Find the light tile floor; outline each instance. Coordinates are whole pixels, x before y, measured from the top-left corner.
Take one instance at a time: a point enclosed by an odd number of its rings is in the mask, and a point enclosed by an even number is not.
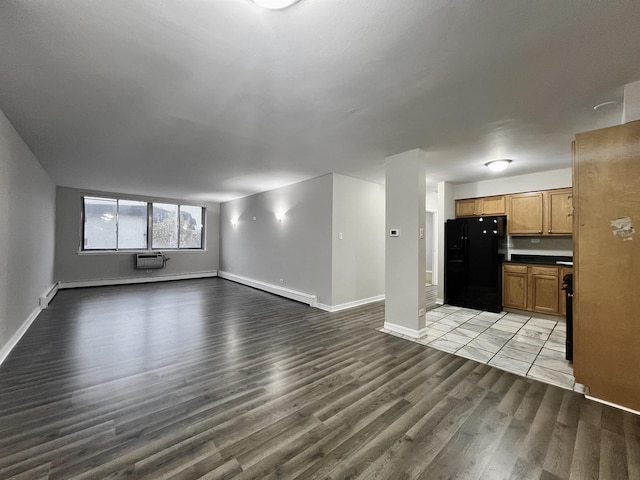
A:
[[[566,326],[562,319],[554,320],[506,312],[494,313],[445,305],[426,312],[426,335],[418,339],[411,338],[383,328],[378,330],[502,369],[515,374],[584,393],[584,386],[576,382],[573,376],[572,364],[565,359]]]

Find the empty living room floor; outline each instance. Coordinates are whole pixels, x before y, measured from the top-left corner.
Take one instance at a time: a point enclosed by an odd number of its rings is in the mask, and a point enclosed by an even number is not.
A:
[[[212,479],[341,478],[418,479],[457,478],[492,479],[638,479],[640,474],[640,417],[586,399],[581,394],[377,331],[384,321],[383,301],[332,314],[225,280],[216,278],[138,285],[62,290],[39,316],[0,368],[0,478],[5,479]]]

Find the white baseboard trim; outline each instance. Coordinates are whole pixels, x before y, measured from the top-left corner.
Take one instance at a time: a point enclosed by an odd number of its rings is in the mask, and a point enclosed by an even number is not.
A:
[[[223,271],[218,271],[218,276],[225,279],[248,286],[287,298],[303,303],[307,304],[312,307],[317,307],[317,296],[286,288],[281,286],[260,281],[237,275]]]
[[[443,305],[444,304],[444,300],[441,298],[436,298],[436,302],[435,303],[439,305]]]
[[[12,336],[6,344],[0,350],[0,366],[6,359],[10,353],[17,344],[22,337],[26,332],[38,315],[42,310],[40,307],[36,307],[31,313],[28,317],[19,328]]]
[[[120,285],[157,282],[177,280],[181,280],[214,277],[218,276],[218,271],[206,271],[204,272],[198,272],[182,274],[175,274],[161,275],[150,277],[128,277],[108,279],[92,280],[65,282],[58,282],[58,288],[63,289],[87,287]]]
[[[412,329],[399,325],[387,322],[384,322],[384,328],[386,329],[402,335],[417,339],[421,338],[422,336],[426,335],[427,331],[426,327],[419,330]]]
[[[330,312],[335,312],[356,307],[375,302],[385,300],[385,294],[376,296],[363,299],[345,303],[332,306],[320,303],[317,303],[316,307],[322,310]]]
[[[585,398],[603,404],[616,408],[620,409],[625,411],[636,415],[640,415],[640,412],[617,404],[600,399],[587,394],[585,394]]]
[[[39,305],[41,309],[47,308],[49,304],[58,292],[59,288],[59,282],[56,282],[47,292],[40,296],[39,301]]]

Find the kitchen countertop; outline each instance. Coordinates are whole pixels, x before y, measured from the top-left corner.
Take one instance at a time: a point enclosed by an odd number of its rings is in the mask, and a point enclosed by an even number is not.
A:
[[[570,256],[556,256],[534,255],[525,255],[513,254],[510,261],[504,261],[504,263],[536,264],[543,265],[563,265],[572,264],[573,258]]]

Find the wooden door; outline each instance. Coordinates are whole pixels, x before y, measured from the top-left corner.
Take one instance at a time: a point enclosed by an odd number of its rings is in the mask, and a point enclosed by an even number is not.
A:
[[[547,192],[547,230],[546,234],[571,235],[573,231],[573,216],[572,189],[560,189]]]
[[[523,310],[527,308],[527,265],[517,265],[509,264],[503,266],[503,306],[508,307],[515,308]]]
[[[559,276],[557,267],[538,267],[534,266],[529,268],[529,276],[528,280],[529,292],[529,304],[530,310],[550,314],[557,314],[559,310]]]
[[[588,387],[591,394],[602,399],[640,411],[640,303],[640,200],[640,121],[576,135],[574,167],[575,223],[574,241],[577,247],[574,252],[574,371],[576,380]]]
[[[543,232],[543,192],[531,192],[527,193],[508,195],[508,231],[510,235],[541,235]]]

